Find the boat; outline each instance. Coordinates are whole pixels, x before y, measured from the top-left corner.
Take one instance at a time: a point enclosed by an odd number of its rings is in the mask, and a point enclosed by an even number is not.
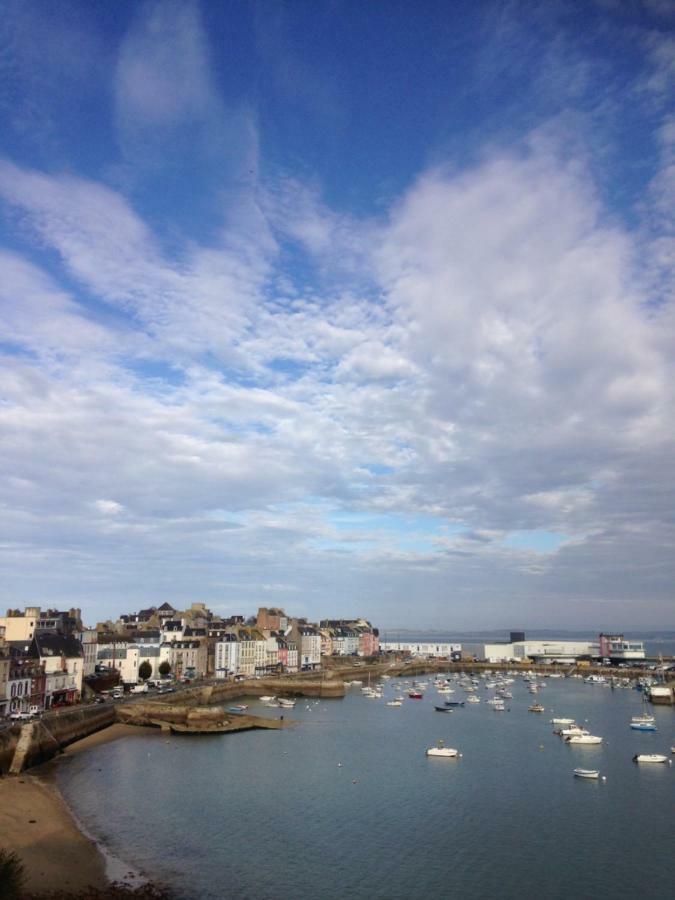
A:
[[[554,718],[550,720],[551,724],[558,725],[576,725],[575,720],[570,718]]]
[[[541,704],[532,704],[528,709],[529,712],[537,713],[541,713],[545,712],[545,707]]]
[[[403,705],[401,700],[391,700],[393,701],[388,701],[386,705],[392,707],[400,707]]]
[[[415,699],[419,700],[423,699],[423,693],[419,691],[409,691],[407,696],[411,699]]]
[[[666,763],[670,762],[669,758],[665,755],[655,754],[637,754],[633,757],[633,761],[637,763],[646,763],[651,764],[662,763]]]
[[[647,714],[643,714],[641,715],[632,717],[631,720],[632,723],[643,723],[650,724],[655,722],[655,716]]]
[[[456,700],[451,700],[453,701],[444,701],[444,705],[448,707],[460,706],[463,707],[465,703],[464,699],[460,701]]]
[[[566,743],[576,745],[594,745],[601,744],[603,740],[602,737],[589,734],[573,734],[566,737],[565,738]]]
[[[466,702],[474,704],[481,703],[480,698],[474,695],[471,695],[468,697]]]
[[[599,779],[599,770],[591,770],[580,768],[575,768],[572,773],[577,777],[585,779]]]
[[[249,706],[243,705],[234,705],[227,708],[229,712],[237,713],[241,713],[247,710]]]
[[[558,730],[554,732],[565,738],[576,735],[588,735],[590,732],[586,729],[578,725],[574,725],[569,727]]]
[[[275,696],[266,695],[262,695],[259,699],[264,703],[268,703],[272,702],[276,700]]]
[[[635,730],[649,732],[655,732],[658,730],[655,724],[646,722],[630,722],[630,729]]]
[[[279,707],[284,708],[294,708],[297,701],[293,699],[279,698],[278,703]]]
[[[460,756],[457,750],[453,748],[448,748],[444,746],[444,742],[440,740],[436,747],[428,748],[425,754],[430,757],[454,758]]]
[[[443,706],[434,706],[435,710],[439,712],[448,713],[452,713],[453,709],[449,707]]]

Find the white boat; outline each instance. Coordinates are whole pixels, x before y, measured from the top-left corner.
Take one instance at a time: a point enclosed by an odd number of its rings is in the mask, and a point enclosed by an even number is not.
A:
[[[601,744],[603,740],[602,737],[589,734],[573,734],[566,737],[565,740],[568,744],[581,745],[594,745]]]
[[[577,725],[573,725],[568,728],[563,728],[557,733],[564,738],[577,735],[587,735],[589,734],[588,730],[587,730],[582,727]]]
[[[441,746],[428,748],[425,754],[430,757],[454,758],[460,756],[457,750],[453,748],[448,748]]]
[[[630,719],[632,723],[641,724],[651,724],[655,723],[655,716],[647,714],[641,714],[643,715],[634,716]]]
[[[278,703],[279,707],[284,708],[294,708],[297,701],[293,699],[279,698]]]
[[[388,701],[386,705],[392,707],[399,707],[403,706],[402,701],[396,700],[391,700],[393,701]]]
[[[577,768],[573,770],[576,777],[587,779],[599,779],[599,770],[592,770]]]
[[[475,695],[471,695],[467,697],[467,702],[469,703],[476,704],[481,702],[479,698]]]
[[[259,699],[264,703],[270,703],[275,701],[277,697],[268,695],[262,695]]]
[[[649,764],[664,763],[670,762],[668,756],[657,754],[638,754],[633,757],[633,761],[637,763],[645,763]]]
[[[550,720],[551,724],[557,725],[572,726],[576,724],[574,719],[568,718],[554,718]]]

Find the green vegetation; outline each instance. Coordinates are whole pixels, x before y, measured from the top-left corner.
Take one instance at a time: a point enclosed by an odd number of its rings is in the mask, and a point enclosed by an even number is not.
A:
[[[146,660],[141,663],[138,672],[139,676],[143,681],[147,681],[150,677],[152,673],[152,667],[150,663]]]
[[[171,670],[171,665],[167,659],[161,662],[159,669],[159,673],[163,678],[170,674]]]

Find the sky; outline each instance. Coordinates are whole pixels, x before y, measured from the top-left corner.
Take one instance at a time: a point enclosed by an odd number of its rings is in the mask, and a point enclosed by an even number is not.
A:
[[[88,624],[152,604],[204,602],[223,616],[275,605],[309,619],[363,616],[385,628],[675,628],[675,2],[671,0],[485,0],[263,2],[2,0],[0,22],[0,606],[80,606]]]

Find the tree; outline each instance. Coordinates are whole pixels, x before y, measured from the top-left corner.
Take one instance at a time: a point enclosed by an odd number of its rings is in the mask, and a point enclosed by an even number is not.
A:
[[[159,673],[162,677],[166,677],[171,671],[171,664],[167,659],[161,662],[159,669]]]
[[[139,667],[138,673],[140,678],[145,681],[151,676],[152,672],[152,667],[150,663],[146,660],[141,663]]]

